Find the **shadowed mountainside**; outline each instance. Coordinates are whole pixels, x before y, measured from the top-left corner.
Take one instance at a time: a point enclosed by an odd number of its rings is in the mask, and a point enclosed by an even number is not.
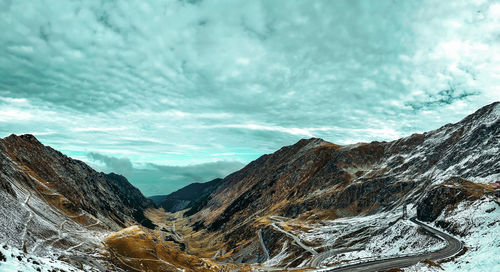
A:
[[[161,195],[149,197],[157,206],[163,208],[168,212],[176,212],[184,209],[189,208],[198,203],[204,199],[217,188],[221,183],[222,179],[218,178],[211,181],[203,183],[193,183],[186,186],[170,194],[166,195]]]
[[[28,134],[19,136],[13,135],[0,140],[1,164],[2,173],[0,179],[7,192],[12,192],[7,182],[14,180],[23,182],[25,186],[31,188],[43,198],[64,210],[73,213],[86,212],[97,217],[102,217],[112,228],[124,227],[132,222],[145,220],[142,211],[147,208],[154,207],[154,203],[143,196],[141,192],[133,186],[122,176],[115,174],[106,174],[97,172],[82,162],[72,159],[53,149],[40,143],[34,136]],[[48,190],[53,195],[43,194]],[[57,197],[53,196],[58,193]]]
[[[439,247],[442,241],[401,218],[401,207],[411,204],[419,220],[432,221],[453,233],[464,234],[463,227],[447,220],[446,213],[459,206],[461,212],[468,208],[460,203],[468,202],[470,206],[481,206],[487,215],[495,213],[490,200],[498,196],[498,191],[486,184],[500,180],[500,103],[496,102],[480,109],[456,124],[448,124],[436,130],[388,142],[373,142],[341,146],[316,138],[301,140],[295,144],[263,156],[224,178],[204,183],[195,183],[166,196],[157,196],[152,198],[168,211],[188,210],[182,213],[165,213],[120,175],[99,173],[80,161],[72,159],[49,147],[43,145],[32,135],[10,136],[0,140],[0,214],[4,219],[0,221],[0,242],[22,249],[23,253],[54,257],[84,270],[95,271],[117,270],[218,271],[267,269],[267,266],[247,266],[248,262],[273,266],[272,270],[299,267],[306,271],[308,265],[349,260],[349,257],[336,256],[336,252],[362,251],[366,254],[386,254],[395,242],[400,242],[399,251],[406,252]]]
[[[262,156],[242,169],[224,178],[221,185],[201,203],[192,207],[187,213],[194,222],[195,229],[205,228],[213,232],[222,233],[227,244],[227,249],[255,256],[251,252],[257,250],[255,233],[260,229],[261,219],[270,215],[278,215],[306,218],[311,215],[321,216],[327,213],[329,217],[340,217],[372,214],[397,208],[406,203],[416,203],[420,202],[428,187],[434,184],[439,184],[453,177],[458,177],[481,183],[489,183],[500,179],[500,161],[498,157],[500,142],[500,103],[496,102],[480,109],[456,124],[448,124],[436,130],[420,134],[416,134],[391,142],[375,142],[341,146],[333,144],[317,138],[302,140],[291,146],[284,147],[272,154]],[[434,218],[424,214],[429,210],[421,209],[419,219]]]
[[[23,250],[25,254],[35,254],[32,256],[50,256],[80,267],[84,264],[89,266],[90,271],[102,270],[103,266],[114,267],[108,261],[102,242],[102,237],[111,232],[139,223],[150,228],[156,227],[144,215],[144,210],[154,207],[154,203],[143,196],[141,192],[120,175],[99,173],[80,161],[72,159],[53,149],[42,144],[33,135],[11,135],[0,140],[0,217],[0,241],[5,247],[9,246]]]

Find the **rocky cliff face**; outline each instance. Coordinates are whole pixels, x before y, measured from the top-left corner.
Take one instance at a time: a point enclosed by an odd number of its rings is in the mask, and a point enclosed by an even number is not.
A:
[[[226,178],[201,185],[194,184],[158,201],[172,210],[190,208],[184,213],[168,214],[158,209],[147,209],[155,206],[122,176],[96,172],[82,162],[71,159],[39,142],[31,135],[11,136],[0,140],[0,217],[0,242],[19,248],[26,254],[52,256],[86,270],[123,270],[220,271],[224,269],[219,263],[224,263],[226,270],[244,268],[232,262],[255,263],[286,268],[324,263],[333,264],[366,256],[389,256],[397,243],[398,254],[440,248],[442,242],[401,217],[402,206],[410,205],[420,220],[435,221],[437,225],[460,235],[468,235],[463,226],[453,222],[474,211],[481,211],[488,228],[498,226],[497,191],[487,183],[500,181],[500,103],[493,103],[460,121],[423,134],[416,134],[391,142],[377,142],[340,146],[315,138],[301,141],[259,158]],[[153,231],[140,227],[129,227],[109,236],[110,232],[139,222],[150,228],[156,227],[143,213],[146,208],[148,217],[159,226]],[[347,254],[329,254],[332,249],[341,249]],[[328,260],[322,258],[323,254],[336,255]],[[484,227],[473,222],[475,230]],[[362,253],[349,255],[352,250]]]
[[[123,227],[135,221],[134,213],[140,213],[146,208],[155,206],[152,201],[144,197],[140,191],[129,183],[124,177],[114,174],[106,174],[97,172],[82,162],[72,159],[53,149],[43,145],[32,135],[12,135],[0,140],[0,151],[3,155],[1,180],[3,184],[10,180],[15,180],[25,186],[31,187],[34,193],[38,193],[49,202],[59,205],[63,210],[73,213],[85,212],[100,218],[114,228]],[[64,200],[56,199],[53,195],[61,196]]]
[[[54,255],[74,261],[83,262],[81,255],[102,251],[102,237],[107,232],[134,224],[140,223],[151,228],[155,226],[144,216],[144,209],[154,207],[154,203],[145,197],[123,177],[115,174],[107,174],[96,172],[84,163],[70,158],[51,148],[42,144],[33,135],[11,136],[0,139],[0,217],[0,242],[21,249],[26,253],[44,255]]]
[[[223,180],[221,186],[209,196],[204,204],[193,208],[190,213],[198,228],[202,225],[211,231],[223,233],[229,247],[235,246],[245,239],[254,239],[259,219],[271,215],[279,215],[297,217],[328,210],[330,215],[339,217],[374,213],[394,209],[406,203],[429,202],[428,198],[421,200],[429,186],[440,184],[453,177],[460,177],[474,182],[489,183],[500,179],[500,103],[496,102],[483,108],[455,124],[450,124],[433,131],[421,134],[416,134],[391,142],[377,142],[340,146],[318,139],[302,140],[291,146],[285,147],[270,155],[264,155],[241,170],[230,175]],[[435,211],[423,212],[428,220],[434,219],[440,208]]]
[[[444,182],[430,187],[427,192],[417,205],[417,218],[422,221],[431,222],[437,219],[440,214],[447,209],[454,209],[460,202],[465,201],[473,202],[483,197],[494,196],[495,192],[492,187],[481,184],[474,183],[458,177],[448,179]]]

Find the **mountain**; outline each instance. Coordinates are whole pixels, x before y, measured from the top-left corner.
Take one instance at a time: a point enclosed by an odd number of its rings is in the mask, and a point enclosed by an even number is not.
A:
[[[52,148],[43,145],[31,135],[10,136],[0,140],[0,246],[0,271],[4,268],[21,267],[27,271],[60,269],[78,271],[267,271],[285,271],[292,269],[305,271],[375,271],[409,267],[410,271],[432,271],[439,268],[446,270],[495,271],[500,269],[498,261],[500,216],[500,102],[482,108],[460,121],[423,134],[415,134],[393,141],[337,145],[318,138],[304,139],[270,154],[266,154],[225,178],[187,186],[169,195],[153,197],[157,204],[165,209],[158,209],[122,176],[96,172],[82,162],[67,157]]]
[[[30,254],[65,256],[72,256],[73,261],[77,259],[72,251],[83,253],[95,252],[102,247],[100,237],[106,232],[120,230],[125,227],[139,223],[150,228],[156,227],[143,215],[146,209],[155,207],[154,203],[143,196],[141,192],[120,175],[99,173],[80,161],[72,159],[53,149],[42,144],[32,135],[11,135],[0,140],[0,213],[2,217],[0,221],[0,241],[6,246],[16,247]]]
[[[48,146],[43,145],[32,135],[11,135],[0,140],[0,234],[0,271],[70,271],[75,272],[86,271],[156,271],[217,272],[221,270],[221,266],[210,260],[187,254],[188,243],[174,231],[167,232],[164,217],[154,223],[149,218],[156,220],[163,215],[163,211],[156,208],[155,204],[127,181],[125,177],[112,173],[108,174],[97,172],[83,162],[68,157]]]
[[[187,211],[193,232],[202,231],[208,240],[218,238],[216,247],[230,253],[226,257],[245,263],[261,263],[274,256],[282,256],[277,265],[298,265],[310,262],[315,253],[294,244],[289,235],[276,228],[277,224],[288,224],[282,228],[296,229],[297,236],[304,235],[304,228],[319,231],[311,222],[317,224],[326,220],[342,218],[364,218],[377,215],[389,217],[396,214],[400,217],[403,207],[409,206],[418,219],[425,221],[433,221],[449,208],[455,207],[464,201],[478,201],[483,197],[492,203],[495,193],[489,184],[500,179],[500,103],[496,102],[480,109],[456,124],[448,124],[436,130],[420,134],[415,134],[395,141],[363,143],[341,146],[316,138],[301,140],[293,145],[284,147],[272,154],[262,156],[245,167],[223,179],[220,186],[207,197],[205,201]],[[362,241],[352,241],[352,237],[337,236],[335,246],[347,250],[352,247],[367,248],[372,238],[391,229],[388,224],[368,229],[358,229],[358,236]],[[322,252],[332,246],[329,234],[309,242]],[[428,241],[428,246],[439,244],[439,240],[423,239]],[[462,196],[453,198],[459,191]]]
[[[211,181],[203,183],[192,183],[168,195],[161,195],[149,197],[157,206],[165,209],[165,211],[174,213],[191,207],[195,204],[201,201],[207,197],[211,193],[221,184],[222,179],[218,178]]]
[[[407,195],[409,200],[416,200],[428,185],[442,182],[451,177],[458,176],[475,182],[486,183],[500,180],[500,162],[498,155],[500,140],[500,111],[499,101],[481,109],[456,124],[450,124],[436,130],[422,134],[415,134],[405,138],[390,142],[377,142],[340,146],[315,138],[300,141],[294,145],[285,147],[270,155],[264,155],[241,170],[226,177],[219,188],[210,196],[211,200],[201,210],[210,210],[195,218],[203,221],[209,229],[214,230],[240,224],[241,220],[263,209],[287,216],[297,215],[315,209],[337,209],[336,213],[340,216],[374,212],[392,207],[400,201],[402,195]]]

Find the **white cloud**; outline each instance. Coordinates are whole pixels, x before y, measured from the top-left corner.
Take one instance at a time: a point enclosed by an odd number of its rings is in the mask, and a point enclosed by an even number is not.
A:
[[[100,132],[117,131],[121,131],[127,129],[126,127],[75,127],[77,128],[72,128],[73,131],[78,132]]]
[[[8,109],[6,110],[0,110],[0,122],[9,122],[24,121],[28,120],[33,119],[33,115],[31,113],[22,111],[15,109]]]
[[[228,152],[224,153],[219,153],[211,154],[210,156],[233,156],[238,154],[239,153],[231,152]]]
[[[310,137],[314,137],[313,136],[309,130],[300,128],[290,128],[279,126],[266,125],[250,124],[227,124],[229,125],[213,126],[214,127],[239,128],[240,129],[258,130],[271,131],[281,132],[293,135]]]
[[[0,1],[0,134],[37,132],[43,142],[80,157],[87,151],[128,158],[134,163],[158,162],[171,165],[200,164],[213,161],[213,154],[245,162],[306,137],[320,137],[336,143],[351,143],[355,141],[387,140],[436,128],[446,123],[457,121],[473,110],[500,98],[500,77],[499,4],[488,1],[463,1],[450,3],[445,1],[383,1],[360,3],[350,1],[201,1],[195,4],[177,0],[159,1]]]

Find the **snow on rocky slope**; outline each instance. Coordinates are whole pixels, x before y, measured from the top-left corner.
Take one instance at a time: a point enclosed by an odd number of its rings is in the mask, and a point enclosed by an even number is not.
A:
[[[299,237],[304,244],[310,245],[320,253],[313,256],[310,262],[304,262],[301,267],[326,267],[354,261],[358,262],[365,259],[384,258],[406,254],[415,254],[437,250],[444,247],[445,243],[440,239],[427,234],[424,230],[409,220],[401,218],[402,212],[384,212],[371,215],[347,217],[332,220],[308,221],[292,220],[281,223],[291,233]],[[287,256],[294,254],[288,245],[283,245],[282,251],[263,264],[267,266],[283,267],[287,266]],[[414,209],[410,209],[410,217],[415,215]]]
[[[422,134],[420,144],[400,155],[403,158],[393,157],[388,160],[388,166],[392,160],[401,159],[402,164],[410,166],[406,170],[401,172],[402,175],[409,174],[419,174],[419,179],[432,179],[432,183],[438,183],[455,176],[470,180],[474,182],[487,183],[500,180],[500,161],[498,157],[500,153],[500,102],[496,102],[482,108],[455,124],[448,124],[436,130]],[[388,171],[394,173],[399,172],[400,168],[396,168]],[[416,136],[412,135],[401,140],[409,139]],[[401,139],[392,143],[396,146]],[[420,170],[415,167],[420,167]]]
[[[500,103],[496,102],[481,108],[458,123],[446,125],[433,131],[413,135],[390,142],[377,142],[340,146],[318,139],[303,140],[255,160],[241,170],[223,179],[221,186],[187,213],[195,229],[206,229],[216,237],[221,234],[225,243],[224,251],[231,253],[234,259],[244,262],[255,262],[278,267],[308,266],[317,260],[314,252],[300,245],[292,235],[299,236],[307,247],[312,247],[320,254],[334,250],[343,251],[328,259],[322,260],[321,265],[362,257],[389,256],[395,253],[412,253],[438,249],[443,246],[441,241],[424,232],[420,228],[408,221],[396,220],[402,213],[402,207],[408,204],[421,220],[432,223],[441,212],[463,201],[476,201],[481,194],[492,194],[488,184],[500,179],[500,160],[498,155],[500,150]],[[284,222],[276,222],[272,216],[281,216]]]
[[[86,265],[102,271],[109,267],[115,267],[107,260],[106,251],[102,242],[109,233],[126,225],[135,224],[144,217],[143,210],[147,207],[151,207],[152,203],[122,177],[117,175],[98,173],[83,163],[69,158],[37,141],[32,135],[12,135],[0,140],[0,243],[11,249],[16,248],[31,257],[50,258],[64,261],[77,267]],[[9,271],[5,263],[0,261],[0,271]],[[23,265],[19,261],[16,265]]]
[[[0,271],[7,272],[13,271],[32,272],[49,272],[56,271],[79,272],[89,271],[87,272],[99,271],[86,264],[82,264],[80,268],[71,265],[63,261],[58,260],[51,256],[46,257],[42,257],[32,254],[27,254],[16,248],[0,244]]]
[[[434,227],[456,234],[465,244],[466,250],[464,254],[441,264],[444,271],[469,271],[473,272],[492,271],[500,271],[500,204],[496,201],[496,197],[491,196],[472,201],[463,201],[454,209],[442,212],[435,222]],[[426,266],[415,266],[404,270],[406,271],[428,271]]]
[[[184,249],[171,249],[174,255],[192,258],[187,252],[198,252],[204,258],[217,252],[226,252],[208,262],[195,258],[192,263],[202,264],[210,271],[219,269],[219,264],[239,263],[264,264],[260,269],[320,267],[364,259],[425,252],[443,248],[443,241],[422,227],[410,222],[407,218],[414,216],[465,240],[467,251],[453,259],[439,264],[450,271],[463,268],[480,269],[497,265],[491,254],[498,254],[498,202],[491,201],[500,195],[490,184],[500,178],[500,129],[499,102],[484,107],[461,121],[423,134],[416,134],[391,142],[377,142],[340,146],[318,139],[303,140],[255,160],[242,169],[224,178],[216,189],[193,204],[185,216],[173,217],[171,232],[183,237]],[[155,227],[142,212],[153,204],[121,176],[97,173],[83,163],[69,159],[58,152],[42,145],[32,135],[6,137],[0,141],[0,213],[5,219],[0,221],[0,242],[28,254],[62,260],[76,268],[88,266],[98,270],[116,269],[101,242],[112,231],[139,222],[150,228]],[[127,240],[109,240],[120,252],[115,261],[139,268],[145,255],[152,264],[165,264],[167,258],[157,252],[164,249],[160,242],[167,233],[159,229],[152,231],[143,229],[148,235],[136,235],[149,246],[131,257]],[[409,208],[409,216],[401,219],[405,205]],[[425,265],[419,264],[408,269],[424,269]],[[191,240],[187,237],[197,237],[204,242]]]
[[[436,250],[444,247],[445,243],[438,238],[426,235],[418,226],[408,220],[401,219],[400,215],[388,214],[378,214],[373,216],[344,218],[344,219],[325,222],[326,226],[316,230],[322,235],[326,245],[335,245],[336,250],[347,249],[347,252],[336,254],[324,260],[320,265],[330,265],[354,260],[358,261],[363,259],[372,258],[383,258],[407,254],[413,254]],[[350,241],[342,247],[336,242],[342,239],[347,239],[344,237],[350,237]],[[307,235],[304,235],[304,239],[307,239]]]

